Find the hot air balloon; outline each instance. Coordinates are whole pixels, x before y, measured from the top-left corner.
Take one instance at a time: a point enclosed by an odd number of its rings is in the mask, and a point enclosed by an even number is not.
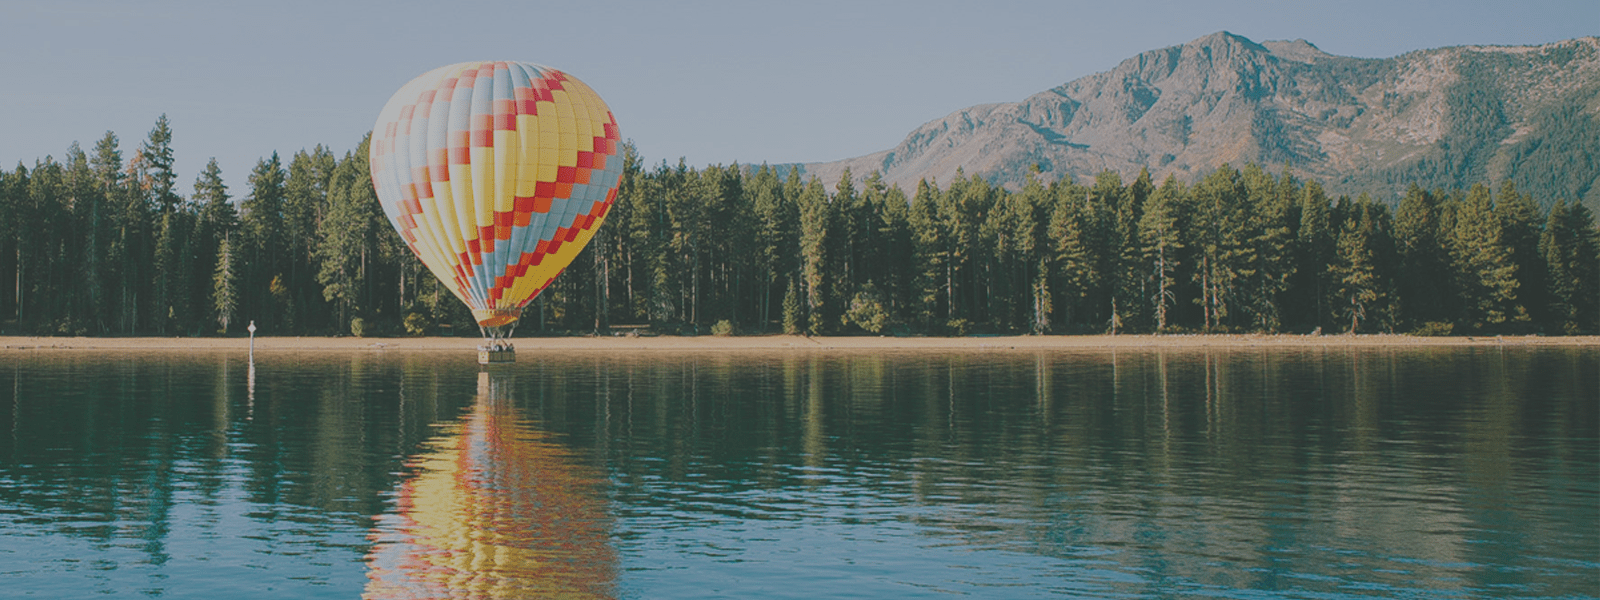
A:
[[[511,350],[507,341],[524,307],[552,282],[588,243],[614,201],[623,166],[617,123],[602,99],[583,82],[557,69],[529,63],[503,61],[461,63],[434,69],[404,85],[385,105],[376,123],[370,148],[371,175],[381,204],[392,225],[427,268],[472,310],[490,349]]]

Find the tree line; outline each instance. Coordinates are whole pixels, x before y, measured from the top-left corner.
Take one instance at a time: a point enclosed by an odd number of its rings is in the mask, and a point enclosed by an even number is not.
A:
[[[1396,203],[1328,194],[1319,183],[1254,165],[1219,167],[1191,185],[1169,178],[1157,185],[1146,170],[1129,183],[1109,170],[1086,182],[1032,177],[1015,192],[959,172],[946,184],[925,180],[909,193],[873,174],[857,182],[848,171],[832,185],[766,165],[645,165],[630,143],[617,200],[591,244],[524,313],[519,332],[604,332],[639,326],[670,333],[936,334],[1012,333],[1239,332],[1595,333],[1600,330],[1600,230],[1585,206],[1558,198],[1546,208],[1510,183],[1459,190],[1410,188]],[[127,158],[110,131],[87,153],[74,142],[62,162],[48,157],[0,174],[0,291],[0,329],[10,334],[199,336],[236,333],[251,321],[266,335],[478,334],[469,313],[415,258],[390,228],[371,186],[366,139],[341,157],[323,146],[258,161],[237,203],[211,160],[184,197],[172,172],[171,126],[164,115]]]

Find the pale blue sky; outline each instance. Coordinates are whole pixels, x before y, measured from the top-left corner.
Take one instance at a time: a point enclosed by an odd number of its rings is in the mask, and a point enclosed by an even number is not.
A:
[[[355,146],[392,93],[411,78],[437,66],[471,60],[522,60],[556,67],[581,78],[606,99],[623,130],[650,163],[685,157],[690,164],[831,161],[891,148],[916,126],[973,104],[1014,101],[1088,74],[1110,69],[1126,57],[1225,30],[1259,41],[1303,38],[1336,55],[1385,58],[1418,49],[1467,44],[1537,44],[1600,33],[1600,2],[1593,0],[1523,1],[1197,2],[985,2],[848,0],[820,2],[486,1],[235,1],[0,0],[0,167],[30,166],[46,153],[60,158],[73,140],[89,150],[108,129],[117,133],[130,157],[160,114],[167,113],[175,133],[176,167],[185,195],[208,158],[216,156],[235,197],[245,194],[245,177],[258,159],[276,150],[285,157],[321,142],[341,154]]]

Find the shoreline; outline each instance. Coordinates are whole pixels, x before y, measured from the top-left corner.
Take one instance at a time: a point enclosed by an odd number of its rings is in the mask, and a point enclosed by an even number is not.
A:
[[[1412,347],[1533,346],[1576,347],[1600,346],[1600,336],[1477,336],[1421,337],[1405,335],[1186,334],[1146,335],[1068,335],[961,337],[880,337],[858,336],[814,337],[779,335],[749,336],[591,336],[515,338],[511,341],[520,352],[600,351],[879,350],[1054,350],[1203,348]],[[0,352],[55,350],[153,351],[249,351],[249,338],[67,337],[40,337],[0,336]],[[450,337],[256,337],[257,352],[294,351],[345,351],[362,350],[474,352],[482,340],[474,338]]]

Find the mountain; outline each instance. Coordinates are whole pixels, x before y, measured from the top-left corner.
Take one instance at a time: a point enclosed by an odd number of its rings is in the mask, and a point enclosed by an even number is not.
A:
[[[1332,55],[1303,40],[1257,42],[1221,31],[1178,46],[1143,52],[1108,71],[1084,77],[1016,102],[973,106],[920,126],[893,149],[846,160],[801,165],[802,173],[832,184],[847,167],[858,178],[878,170],[887,181],[911,190],[920,179],[949,181],[958,169],[1016,189],[1035,165],[1047,179],[1069,175],[1081,181],[1107,169],[1120,172],[1126,182],[1147,166],[1158,182],[1170,174],[1189,182],[1223,164],[1259,163],[1274,171],[1286,164],[1300,176],[1316,178],[1334,193],[1372,192],[1378,198],[1393,198],[1413,182],[1429,187],[1464,188],[1479,182],[1495,185],[1508,178],[1543,202],[1580,199],[1600,212],[1600,48],[1600,38],[1588,37],[1537,46],[1465,46],[1416,51],[1392,58],[1368,59]]]

